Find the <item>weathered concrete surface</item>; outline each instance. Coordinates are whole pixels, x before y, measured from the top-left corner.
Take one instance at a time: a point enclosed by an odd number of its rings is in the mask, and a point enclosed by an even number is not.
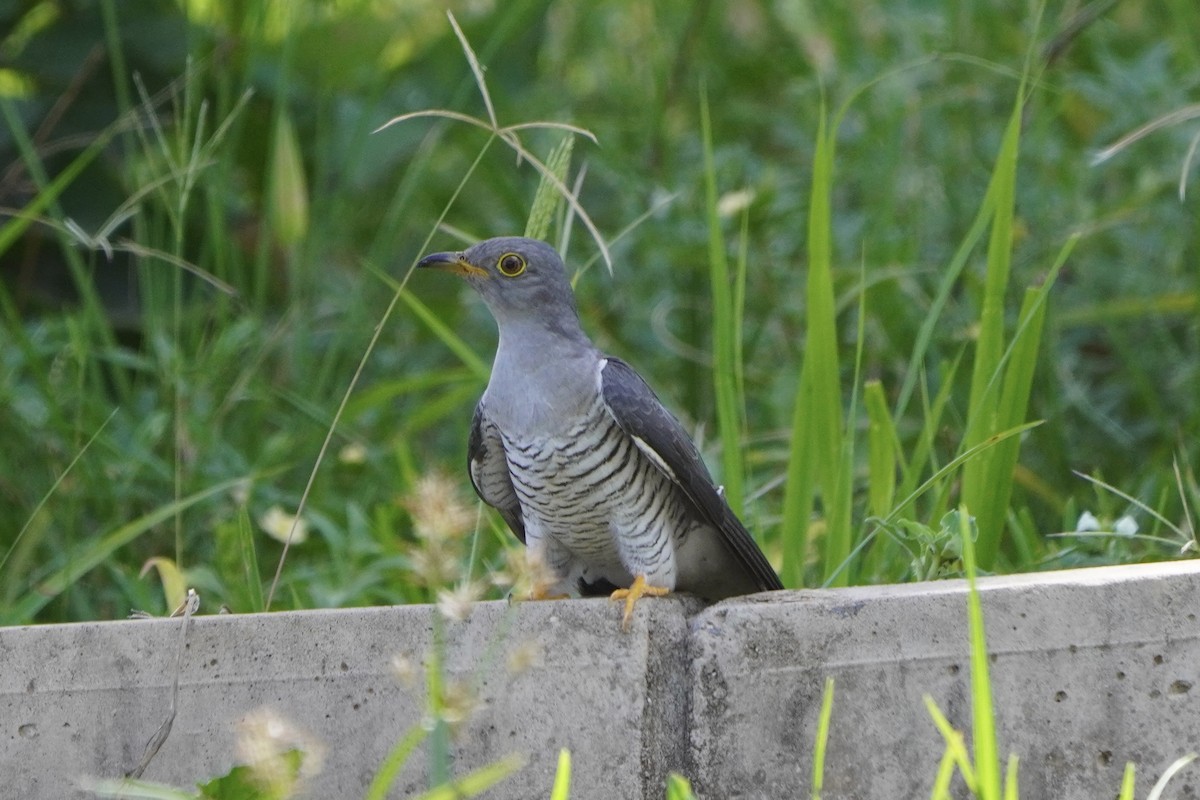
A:
[[[448,676],[477,687],[479,705],[463,726],[455,747],[456,776],[517,751],[528,756],[529,764],[492,796],[519,798],[548,797],[559,747],[574,751],[575,797],[643,798],[643,786],[657,787],[647,796],[660,797],[667,772],[686,768],[686,619],[696,604],[675,599],[642,603],[629,633],[619,630],[619,609],[606,600],[478,605],[467,622],[445,625]],[[226,772],[233,763],[237,721],[265,706],[325,743],[324,767],[304,796],[327,799],[360,798],[389,749],[423,716],[424,688],[402,686],[390,664],[398,653],[419,666],[433,644],[434,611],[429,607],[397,607],[256,615],[195,617],[188,641],[173,731],[143,777],[185,787]],[[76,789],[80,775],[118,778],[134,766],[167,712],[182,620],[143,620],[0,630],[0,797],[55,800],[89,795]],[[419,750],[396,782],[392,796],[406,798],[425,786],[426,758]],[[535,663],[515,673],[508,668],[508,655],[519,649]]]
[[[463,725],[454,748],[456,776],[517,751],[528,756],[530,764],[487,796],[517,800],[548,797],[559,747],[574,752],[573,799],[662,797],[665,772],[676,769],[694,778],[705,800],[806,796],[824,677],[836,679],[832,733],[826,763],[826,799],[885,800],[928,797],[943,747],[921,701],[929,693],[958,728],[971,730],[964,583],[942,583],[769,594],[706,608],[677,599],[642,601],[630,633],[619,630],[619,609],[604,600],[478,605],[467,623],[445,624],[447,671],[456,680],[476,685],[479,704]],[[1200,746],[1200,561],[986,579],[981,584],[1002,750],[1020,755],[1022,797],[1061,800],[1114,797],[1126,760],[1139,766],[1139,798],[1172,760]],[[144,777],[185,787],[223,773],[233,764],[237,722],[265,706],[325,744],[325,764],[306,797],[359,799],[388,751],[423,715],[425,689],[398,681],[390,664],[397,654],[418,665],[432,648],[435,612],[428,606],[195,618],[187,643],[175,727]],[[78,776],[118,777],[133,767],[167,711],[180,629],[179,619],[0,629],[0,797],[58,800],[86,796],[75,789]],[[426,755],[420,750],[398,779],[393,797],[410,796],[426,784]],[[1200,794],[1200,769],[1191,766],[1174,780],[1167,798]],[[534,664],[514,673],[508,655],[531,647]]]
[[[928,798],[944,746],[922,703],[929,694],[958,729],[971,732],[965,584],[960,580],[936,583],[773,594],[714,606],[692,619],[693,706],[690,729],[697,788],[705,798],[774,798],[807,795],[812,752],[825,677],[836,681],[824,798]],[[1001,750],[1019,755],[1021,797],[1065,800],[1115,797],[1126,761],[1137,764],[1140,798],[1173,760],[1200,747],[1200,565],[1195,561],[983,579],[980,584]],[[1200,789],[1200,778],[1194,765],[1175,777],[1166,797],[1194,797]]]

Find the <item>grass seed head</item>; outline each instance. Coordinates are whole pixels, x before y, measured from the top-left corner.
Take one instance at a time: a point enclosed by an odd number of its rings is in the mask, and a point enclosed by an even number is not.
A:
[[[482,587],[472,582],[462,582],[452,589],[440,589],[437,594],[437,607],[440,613],[448,620],[458,622],[466,621],[475,603],[482,598]]]
[[[474,527],[476,515],[473,509],[463,502],[456,482],[439,471],[432,471],[419,479],[404,500],[404,504],[412,519],[414,532],[420,539],[428,541],[461,541]]]
[[[296,794],[302,781],[319,773],[325,750],[319,741],[296,727],[270,709],[262,708],[250,713],[239,723],[236,750],[238,759],[252,770],[255,780],[269,797],[290,797]]]

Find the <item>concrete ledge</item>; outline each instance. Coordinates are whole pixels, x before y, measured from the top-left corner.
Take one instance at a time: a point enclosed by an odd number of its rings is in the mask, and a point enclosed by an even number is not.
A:
[[[455,750],[455,775],[518,752],[528,755],[529,765],[505,783],[501,797],[548,797],[560,747],[579,754],[574,768],[578,786],[604,786],[611,797],[640,798],[643,785],[663,785],[668,771],[685,769],[686,619],[699,605],[682,599],[645,603],[628,633],[620,631],[620,610],[606,600],[478,605],[466,623],[446,625],[448,677],[474,687],[480,705],[463,728]],[[267,706],[325,743],[324,767],[305,797],[360,799],[387,752],[424,713],[424,688],[402,686],[390,664],[399,653],[419,666],[433,644],[434,609],[425,606],[194,617],[181,677],[177,716],[171,734],[143,777],[185,787],[226,772],[234,763],[235,724],[249,712]],[[76,790],[79,775],[119,778],[134,766],[167,713],[181,620],[134,621],[0,629],[0,773],[4,778],[2,797],[57,799],[90,796]],[[393,796],[410,796],[425,786],[425,758],[418,752],[402,774]],[[531,652],[533,664],[518,672],[509,671],[506,657],[518,648]]]
[[[810,784],[811,754],[826,676],[836,682],[825,782],[826,796],[840,798],[928,798],[944,746],[924,707],[923,695],[930,694],[957,729],[971,733],[965,581],[780,593],[709,609],[692,620],[694,698],[690,730],[699,792],[710,798],[788,797]],[[1066,799],[1115,797],[1127,760],[1138,765],[1140,795],[1174,759],[1196,749],[1200,734],[1200,562],[1177,562],[983,579],[979,584],[991,659],[990,670],[1002,753],[1019,755],[1021,797]],[[1191,769],[1174,779],[1172,796],[1193,797],[1200,782]]]
[[[618,609],[604,600],[478,605],[468,621],[446,626],[447,672],[474,687],[480,704],[464,724],[455,743],[456,775],[519,751],[530,763],[489,797],[547,798],[559,747],[574,751],[573,798],[661,798],[665,774],[674,769],[693,777],[704,798],[782,797],[807,794],[812,746],[825,676],[838,681],[825,785],[828,798],[928,798],[942,747],[921,700],[930,693],[957,727],[970,731],[965,587],[961,582],[778,593],[731,601],[706,609],[680,598],[641,603],[631,632],[620,631]],[[1002,748],[1020,754],[1022,797],[1113,797],[1126,760],[1137,762],[1141,786],[1200,740],[1200,562],[1181,562],[988,579],[981,582]],[[326,743],[325,765],[306,797],[359,798],[387,751],[423,714],[424,690],[398,683],[390,663],[399,654],[418,664],[433,645],[434,611],[428,607],[401,607],[195,618],[189,637],[174,728],[145,777],[184,786],[221,774],[234,763],[235,723],[265,705]],[[118,777],[133,767],[167,711],[180,627],[178,619],[0,629],[0,766],[5,796],[50,799],[88,796],[76,789],[78,775]],[[396,784],[395,797],[407,796],[425,785],[425,758],[417,754]],[[1192,796],[1200,782],[1186,770],[1172,784],[1178,796]],[[532,666],[513,672],[506,662],[515,650],[533,655]]]

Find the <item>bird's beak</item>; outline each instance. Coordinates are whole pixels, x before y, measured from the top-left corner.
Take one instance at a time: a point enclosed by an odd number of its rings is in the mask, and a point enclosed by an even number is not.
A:
[[[488,277],[487,271],[467,261],[463,253],[459,252],[440,252],[431,254],[421,259],[417,264],[418,268],[431,268],[466,277]]]

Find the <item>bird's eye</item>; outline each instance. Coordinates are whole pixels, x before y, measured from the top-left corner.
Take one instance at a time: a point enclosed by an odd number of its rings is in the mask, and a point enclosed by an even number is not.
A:
[[[525,259],[516,253],[507,253],[500,257],[497,263],[497,268],[500,273],[508,277],[516,277],[525,271],[527,265]]]

